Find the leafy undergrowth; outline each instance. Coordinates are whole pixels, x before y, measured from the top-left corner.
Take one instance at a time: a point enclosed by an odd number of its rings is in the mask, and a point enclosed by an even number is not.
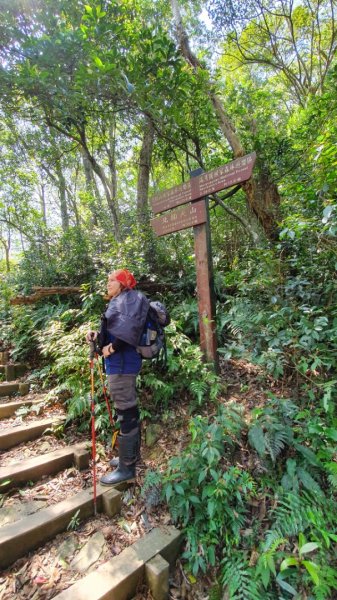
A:
[[[337,524],[337,506],[335,494],[337,484],[336,441],[336,423],[332,415],[324,411],[319,402],[297,395],[287,382],[279,383],[265,377],[260,369],[242,361],[229,361],[222,364],[222,376],[226,378],[228,394],[216,405],[204,406],[198,415],[186,420],[181,440],[177,447],[179,432],[173,431],[174,456],[163,466],[148,470],[143,486],[144,493],[170,511],[172,521],[184,530],[185,542],[181,568],[177,573],[184,590],[177,598],[201,598],[234,600],[332,598],[337,584],[336,558]],[[181,405],[173,422],[179,423],[177,416],[188,412],[188,407]],[[165,446],[167,455],[170,443],[167,439]]]
[[[150,447],[145,443],[154,421],[154,413],[147,415],[143,407],[143,434],[142,461],[137,470],[137,482],[125,496],[121,515],[105,524],[103,516],[84,523],[73,523],[69,530],[28,557],[18,560],[0,581],[6,599],[15,589],[18,597],[26,600],[32,590],[39,599],[49,599],[81,576],[58,559],[58,549],[69,538],[75,539],[78,549],[95,533],[102,530],[105,538],[104,551],[94,568],[118,553],[154,526],[174,524],[184,530],[184,547],[170,579],[170,599],[184,600],[289,599],[332,598],[336,587],[335,554],[337,506],[334,495],[336,484],[336,434],[333,417],[312,401],[296,396],[290,382],[277,382],[266,376],[262,369],[242,360],[228,360],[221,363],[222,394],[217,403],[202,404],[191,413],[191,405],[185,395],[167,405],[157,416],[157,442]],[[57,486],[59,500],[74,488],[74,472],[38,483],[25,492],[27,501],[49,495],[51,486]],[[110,448],[99,443],[98,477],[108,469],[107,462],[111,455]],[[83,474],[82,488],[92,485],[91,469]],[[136,600],[152,599],[148,591],[140,589]],[[73,428],[66,427],[65,435],[73,435]]]

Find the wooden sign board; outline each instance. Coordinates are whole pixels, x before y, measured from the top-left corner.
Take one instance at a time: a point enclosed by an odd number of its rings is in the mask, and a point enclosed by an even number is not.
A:
[[[189,181],[154,195],[151,200],[153,212],[157,214],[181,206],[177,209],[164,214],[151,220],[152,228],[159,237],[193,226],[194,232],[196,269],[197,273],[197,290],[199,315],[200,345],[207,359],[213,362],[215,369],[217,369],[217,347],[214,297],[212,292],[213,286],[213,273],[211,251],[211,243],[207,204],[208,202],[207,195],[248,180],[251,176],[256,159],[256,153],[254,152],[204,174],[200,168],[193,172]]]
[[[198,201],[151,220],[151,225],[157,235],[158,236],[162,236],[181,230],[207,222],[207,214],[206,212],[205,199]]]
[[[152,208],[154,215],[175,207],[203,197],[207,195],[232,186],[245,181],[251,177],[256,158],[256,152],[250,154],[237,159],[213,170],[202,174],[193,178],[189,181],[154,195],[151,200]]]

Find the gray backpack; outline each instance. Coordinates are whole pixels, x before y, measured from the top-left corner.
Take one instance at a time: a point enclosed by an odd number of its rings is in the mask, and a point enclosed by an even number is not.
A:
[[[164,328],[170,323],[170,316],[165,306],[160,301],[152,301],[150,303],[142,334],[137,347],[137,351],[144,359],[152,359],[156,358],[159,360],[161,352],[163,354],[165,364],[167,359],[166,344],[166,340]]]

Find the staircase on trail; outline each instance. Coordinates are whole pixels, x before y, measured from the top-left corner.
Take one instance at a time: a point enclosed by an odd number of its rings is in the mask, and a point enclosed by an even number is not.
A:
[[[89,476],[90,443],[81,441],[67,445],[61,444],[52,451],[46,451],[42,443],[47,432],[49,437],[64,420],[64,415],[31,418],[28,423],[22,423],[22,419],[15,419],[16,413],[25,407],[33,409],[39,401],[29,396],[29,383],[17,380],[27,371],[24,365],[10,364],[8,352],[0,352],[0,371],[7,379],[0,384],[0,569],[0,597],[4,599],[30,597],[36,587],[37,598],[56,598],[62,600],[99,600],[107,597],[117,600],[132,598],[143,584],[150,590],[154,600],[166,600],[169,596],[169,568],[173,565],[178,554],[181,541],[181,533],[171,526],[153,528],[119,552],[104,552],[110,558],[98,566],[101,546],[97,545],[98,538],[105,544],[100,525],[93,529],[94,533],[80,551],[75,543],[61,565],[74,574],[69,584],[54,585],[55,575],[46,578],[45,561],[39,559],[42,575],[36,575],[32,581],[25,580],[31,563],[38,559],[36,553],[43,552],[44,546],[50,551],[48,544],[63,537],[62,549],[73,542],[77,524],[90,523],[90,519],[105,518],[112,524],[116,518],[120,520],[123,501],[123,493],[130,485],[123,483],[113,487],[97,485],[96,508],[93,501],[93,489],[88,482]],[[79,490],[71,489],[71,494],[59,501],[55,501],[51,492],[42,496],[31,487],[36,483],[41,488],[49,477],[67,473],[67,469],[80,472],[81,486]],[[36,455],[24,458],[28,444],[36,444]],[[25,499],[26,494],[30,501],[17,502],[16,497]],[[9,589],[8,581],[13,582],[14,589]],[[30,596],[25,595],[26,585]]]

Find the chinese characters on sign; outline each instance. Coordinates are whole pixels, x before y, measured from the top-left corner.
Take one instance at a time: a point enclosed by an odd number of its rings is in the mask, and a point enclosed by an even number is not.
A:
[[[161,236],[206,222],[207,218],[205,200],[200,200],[200,201],[193,203],[151,220],[151,225],[157,235]]]
[[[208,172],[193,178],[189,181],[154,195],[151,200],[152,208],[154,215],[175,207],[203,197],[210,194],[248,180],[251,176],[257,153],[253,153],[237,159],[227,164]]]

